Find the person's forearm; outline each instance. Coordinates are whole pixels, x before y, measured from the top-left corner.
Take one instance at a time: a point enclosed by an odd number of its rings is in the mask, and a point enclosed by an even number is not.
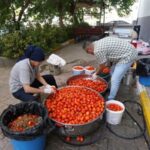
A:
[[[99,66],[97,69],[96,67],[96,72],[95,72],[97,76],[99,74],[101,70]]]
[[[43,93],[43,89],[31,87],[29,85],[28,87],[24,87],[25,92],[28,93],[34,93],[32,94],[37,93]]]
[[[49,84],[45,81],[45,80],[41,75],[37,75],[36,79],[42,84],[45,85]]]
[[[96,70],[96,75],[100,74],[105,67],[106,67],[105,64],[100,64],[98,68]]]

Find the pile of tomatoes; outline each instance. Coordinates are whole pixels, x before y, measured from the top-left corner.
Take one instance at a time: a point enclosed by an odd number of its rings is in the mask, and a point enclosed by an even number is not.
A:
[[[87,65],[86,70],[90,70],[91,71],[96,69],[92,66],[88,66]]]
[[[100,95],[96,92],[84,87],[67,87],[60,89],[54,94],[49,96],[46,101],[45,104],[47,109],[49,113],[49,117],[61,123],[70,124],[84,124],[89,122],[95,119],[103,113],[104,109],[104,101],[103,97],[99,96]]]
[[[105,74],[109,74],[110,72],[110,68],[109,67],[105,67],[104,69],[103,67],[102,73]]]
[[[114,103],[110,103],[112,104],[108,104],[107,107],[109,110],[116,111],[120,111],[124,109],[119,105]]]
[[[68,81],[68,85],[83,86],[94,89],[95,90],[101,93],[104,92],[107,88],[107,83],[104,81],[100,79],[97,80],[87,79],[83,77],[80,78],[80,77],[76,78],[73,78]]]
[[[32,128],[40,123],[42,119],[43,118],[37,115],[29,114],[24,114],[17,117],[17,118],[8,124],[8,126],[11,131],[18,132],[22,132],[28,129]]]
[[[85,69],[81,66],[74,66],[73,69],[78,70],[82,70]]]

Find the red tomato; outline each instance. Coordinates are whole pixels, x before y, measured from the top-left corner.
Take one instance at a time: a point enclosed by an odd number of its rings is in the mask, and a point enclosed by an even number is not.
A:
[[[106,74],[110,73],[110,71],[109,67],[105,67],[102,71],[105,75]]]
[[[77,136],[76,140],[79,142],[83,142],[84,141],[84,137],[82,136]]]
[[[124,109],[120,106],[120,105],[112,103],[110,104],[108,104],[107,107],[109,110],[116,111],[120,111]]]
[[[45,105],[47,109],[49,112],[49,117],[62,123],[71,124],[83,124],[88,122],[94,119],[100,115],[104,110],[104,100],[103,98],[99,96],[99,94],[89,89],[87,89],[83,87],[65,87],[67,88],[59,89],[54,95],[50,95],[47,99]]]
[[[35,126],[39,123],[40,117],[41,116],[30,114],[25,114],[18,116],[18,117],[8,124],[9,129],[16,132],[21,132],[27,129],[31,128]]]
[[[107,86],[106,82],[105,82],[102,80],[92,81],[94,80],[86,80],[85,78],[81,77],[82,78],[78,77],[80,78],[75,78],[69,81],[68,84],[69,85],[75,85],[88,87],[93,89],[99,92],[102,92],[106,90]]]
[[[92,66],[87,66],[86,68],[87,70],[91,70],[91,71],[96,69]]]
[[[28,121],[28,126],[31,127],[35,126],[35,122],[31,121]]]
[[[79,70],[83,70],[84,68],[81,66],[74,66],[73,69]]]
[[[71,141],[71,137],[69,136],[68,135],[65,139],[65,141],[70,142]]]

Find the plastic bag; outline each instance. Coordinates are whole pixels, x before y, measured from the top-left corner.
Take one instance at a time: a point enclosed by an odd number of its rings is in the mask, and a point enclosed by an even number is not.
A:
[[[150,59],[149,58],[145,58],[140,60],[137,62],[136,74],[140,76],[150,76]]]
[[[25,103],[20,103],[15,105],[11,105],[7,108],[5,109],[1,115],[0,121],[0,125],[3,133],[6,137],[8,137],[12,139],[21,140],[29,140],[37,137],[38,136],[49,133],[51,131],[54,129],[54,125],[53,124],[48,117],[48,115],[47,111],[42,104],[35,102],[23,102]],[[22,132],[16,132],[12,131],[8,128],[8,124],[19,116],[24,114],[34,114],[38,115],[42,117],[42,121],[36,126],[27,130],[26,130]]]
[[[65,65],[66,65],[66,61],[62,58],[59,56],[55,54],[51,54],[47,60],[48,63],[54,65],[61,67]]]

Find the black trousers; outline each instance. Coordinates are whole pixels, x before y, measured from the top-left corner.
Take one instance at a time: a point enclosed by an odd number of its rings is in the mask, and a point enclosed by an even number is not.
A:
[[[33,95],[33,93],[25,93],[24,89],[22,88],[20,89],[16,92],[11,94],[14,96],[14,97],[24,102],[31,101],[38,101],[38,97]],[[53,85],[57,87],[57,85],[55,79],[52,75],[44,75],[43,77],[48,84]],[[43,85],[36,79],[35,80],[31,85],[31,87],[39,88],[39,87]]]

